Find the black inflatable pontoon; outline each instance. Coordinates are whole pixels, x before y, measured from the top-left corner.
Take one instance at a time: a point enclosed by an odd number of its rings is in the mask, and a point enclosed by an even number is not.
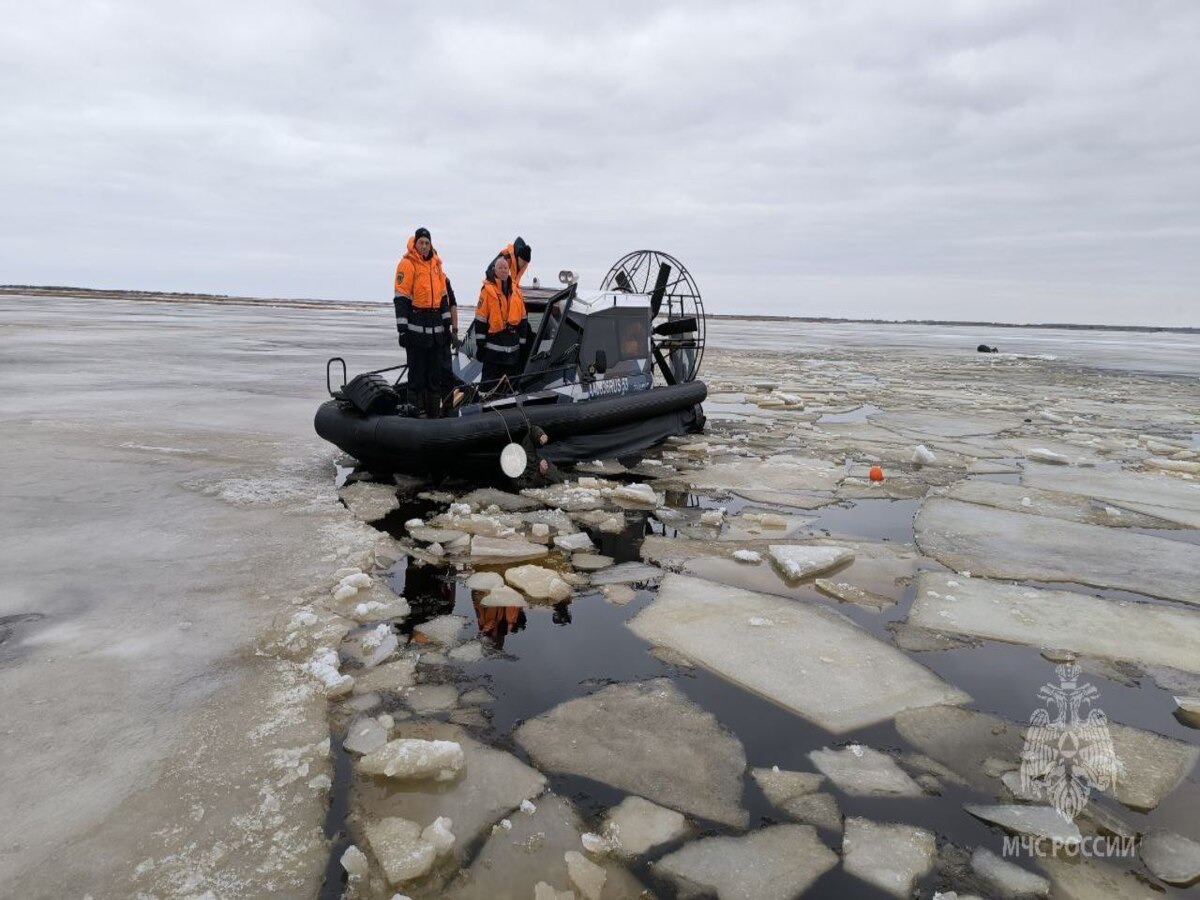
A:
[[[467,401],[441,419],[420,418],[408,402],[404,367],[391,385],[383,376],[384,370],[362,374],[335,391],[328,383],[332,363],[343,361],[336,357],[327,364],[327,382],[332,398],[319,407],[314,423],[318,434],[373,470],[418,473],[473,470],[498,471],[498,453],[508,443],[522,441],[533,425],[542,427],[552,439],[540,454],[556,463],[631,455],[672,436],[702,429],[706,385],[695,379],[704,349],[704,311],[690,274],[673,258],[651,250],[628,254],[612,268],[599,293],[579,293],[569,272],[560,276],[568,285],[559,291],[532,288],[525,291],[533,339],[514,387],[519,393],[492,391],[479,383],[481,365],[473,359],[473,341],[470,336],[453,364]],[[663,384],[655,382],[655,365]]]

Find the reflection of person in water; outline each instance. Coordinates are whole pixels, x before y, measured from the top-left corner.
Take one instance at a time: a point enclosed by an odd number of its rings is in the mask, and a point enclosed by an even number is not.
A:
[[[479,600],[474,600],[473,604],[480,633],[490,639],[498,649],[502,649],[506,635],[526,629],[525,610],[519,607],[507,607],[501,606],[489,607],[483,606]]]
[[[569,601],[561,601],[553,606],[552,621],[557,625],[569,625],[572,621],[572,617],[569,608],[570,604]]]

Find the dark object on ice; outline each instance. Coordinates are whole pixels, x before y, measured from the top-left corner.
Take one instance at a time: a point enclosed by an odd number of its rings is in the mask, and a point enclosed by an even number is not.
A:
[[[687,269],[670,256],[654,251],[638,251],[623,258],[611,269],[599,292],[580,292],[574,282],[562,289],[530,288],[524,292],[533,338],[503,392],[480,382],[482,366],[475,358],[475,335],[470,332],[453,363],[457,386],[443,400],[446,418],[419,418],[412,407],[404,365],[366,373],[333,390],[328,370],[339,358],[327,363],[327,383],[332,399],[321,405],[315,419],[316,432],[373,470],[427,473],[476,471],[489,476],[499,472],[498,455],[505,444],[527,440],[537,427],[554,436],[533,458],[555,463],[629,455],[669,437],[703,429],[706,386],[696,379],[705,346],[705,318],[699,293]],[[389,386],[382,373],[399,369],[399,377]]]
[[[998,348],[994,347],[990,347],[985,344],[980,344],[977,348],[977,352],[982,353],[999,353]]]

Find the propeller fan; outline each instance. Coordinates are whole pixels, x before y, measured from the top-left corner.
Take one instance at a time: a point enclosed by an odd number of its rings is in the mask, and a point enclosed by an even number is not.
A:
[[[705,317],[701,296],[691,275],[677,259],[661,251],[642,250],[629,253],[616,262],[602,281],[601,290],[612,290],[649,295],[652,322],[651,353],[665,381],[669,384],[693,381],[697,377],[705,346]]]

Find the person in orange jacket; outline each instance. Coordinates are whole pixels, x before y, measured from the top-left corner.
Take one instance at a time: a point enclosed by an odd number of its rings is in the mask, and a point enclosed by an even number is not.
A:
[[[508,258],[502,253],[488,267],[489,276],[483,283],[473,325],[477,338],[477,357],[483,364],[481,385],[488,389],[506,375],[512,380],[519,374],[522,351],[529,339],[530,330],[523,298],[518,284],[512,277]],[[510,387],[517,387],[516,383],[510,382]]]
[[[433,247],[429,230],[421,226],[408,241],[407,251],[397,266],[394,284],[394,306],[400,346],[406,350],[408,365],[409,401],[431,419],[441,416],[442,356],[451,339],[452,313],[447,282],[440,259]]]
[[[493,271],[496,260],[503,258],[507,260],[511,276],[515,284],[519,286],[522,278],[531,261],[531,247],[519,235],[512,243],[508,245],[494,258],[487,271],[486,277],[490,279],[493,277]]]

